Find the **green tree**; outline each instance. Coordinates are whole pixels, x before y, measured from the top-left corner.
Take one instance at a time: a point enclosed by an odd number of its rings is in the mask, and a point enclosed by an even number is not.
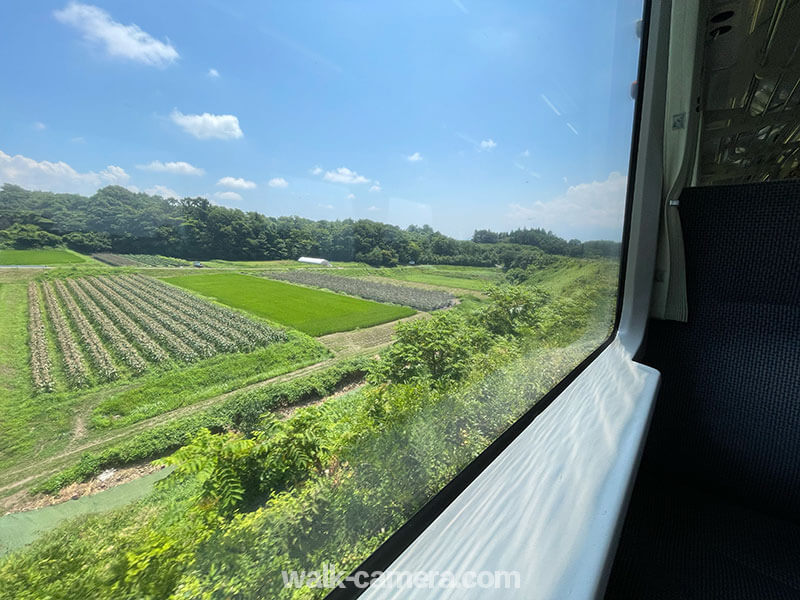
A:
[[[475,355],[486,350],[491,345],[491,337],[486,330],[453,311],[438,312],[428,319],[401,323],[395,329],[396,341],[374,366],[368,376],[373,383],[393,382],[400,383],[429,379],[434,387],[445,387],[466,377],[471,369]]]
[[[540,310],[549,303],[550,298],[547,293],[537,288],[511,285],[503,285],[489,288],[486,293],[490,299],[489,303],[477,312],[476,319],[491,332],[497,335],[516,335],[524,330],[537,327],[540,321]]]

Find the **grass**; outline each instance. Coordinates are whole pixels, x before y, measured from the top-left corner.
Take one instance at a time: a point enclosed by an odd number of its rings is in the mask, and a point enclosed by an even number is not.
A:
[[[39,397],[34,396],[29,374],[27,320],[27,283],[0,283],[0,381],[0,460],[0,469],[13,461],[13,456],[18,450],[41,451],[39,441],[56,439],[59,433],[69,428],[71,415],[61,394],[55,393]],[[39,398],[48,398],[44,402]]]
[[[475,291],[482,291],[488,286],[502,279],[502,273],[495,268],[472,267],[435,266],[420,266],[414,267],[376,268],[346,269],[336,273],[357,276],[379,276],[401,281],[431,285],[454,289],[461,289]]]
[[[293,371],[326,358],[330,355],[319,342],[294,332],[286,343],[271,345],[246,354],[236,354],[220,355],[192,366],[151,378],[143,384],[106,395],[93,411],[90,425],[95,428],[123,427],[142,420],[198,401],[204,398],[224,393],[254,382],[264,380]]]
[[[6,411],[13,412],[15,408],[9,400],[19,396],[28,396],[33,392],[28,370],[27,309],[27,286],[22,283],[0,284],[0,312],[4,315],[0,319],[0,423],[6,423]]]
[[[345,386],[362,380],[372,358],[361,355],[323,367],[285,376],[281,380],[256,387],[246,387],[229,394],[217,403],[174,419],[154,424],[150,428],[112,442],[110,446],[104,446],[82,453],[75,463],[57,472],[36,484],[32,491],[54,494],[69,484],[87,480],[108,468],[117,468],[165,456],[184,444],[203,427],[213,431],[234,430],[250,432],[258,426],[264,413],[321,400]]]
[[[219,274],[167,277],[165,281],[199,293],[230,306],[248,311],[256,315],[297,329],[312,336],[317,336],[381,324],[414,314],[411,308],[382,304],[329,292],[241,274]]]
[[[327,269],[331,267],[306,263],[300,263],[295,260],[278,260],[230,261],[218,259],[207,261],[201,261],[205,267],[218,268],[247,268],[274,269],[285,270],[299,268],[316,268]],[[331,264],[335,267],[344,268],[364,266],[364,263],[350,262],[335,262]]]
[[[600,282],[615,288],[619,271],[619,261],[610,259],[593,259],[561,258],[557,263],[537,271],[528,279],[527,284],[536,286],[556,297],[566,296],[593,284]]]
[[[75,252],[65,249],[40,249],[18,250],[11,249],[9,250],[0,250],[0,265],[49,265],[91,262],[88,258]]]

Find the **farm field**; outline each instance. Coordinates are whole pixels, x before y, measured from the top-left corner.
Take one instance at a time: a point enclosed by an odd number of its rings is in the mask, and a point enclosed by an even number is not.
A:
[[[478,291],[484,291],[489,285],[502,281],[502,272],[490,267],[420,266],[413,267],[377,268],[346,269],[341,272],[342,275],[362,276],[378,276],[407,282],[420,283],[442,287]]]
[[[377,282],[355,277],[342,276],[316,270],[292,270],[280,272],[276,271],[263,273],[268,278],[322,288],[371,300],[409,306],[418,310],[429,311],[445,308],[453,304],[455,300],[454,296],[447,292],[417,288],[400,284]]]
[[[176,258],[157,255],[137,254],[124,254],[123,257],[132,259],[133,260],[144,265],[156,267],[184,267],[193,265],[190,261]]]
[[[248,351],[287,339],[284,332],[249,319],[234,311],[220,307],[151,278],[133,275],[124,276],[70,278],[28,283],[29,329],[33,385],[38,392],[50,392],[56,389],[88,387],[117,379],[127,373],[137,375],[152,365],[162,365],[170,361],[187,363],[219,353]],[[64,373],[63,382],[58,382],[53,374],[59,359]],[[59,352],[52,353],[48,348],[53,341]]]
[[[193,265],[190,261],[157,255],[136,254],[95,253],[92,257],[105,264],[112,266],[130,266],[139,267],[143,266],[160,267],[184,267]]]
[[[306,263],[301,263],[295,260],[235,261],[231,261],[216,259],[208,261],[201,261],[203,265],[210,268],[243,269],[257,268],[262,269],[277,269],[281,270],[290,269],[330,269],[331,267]],[[348,268],[361,267],[366,266],[362,263],[352,262],[332,262],[333,268]]]
[[[230,273],[168,277],[162,280],[199,293],[232,307],[242,309],[257,315],[297,329],[309,335],[316,336],[386,323],[414,314],[414,309],[398,306],[387,305],[333,293],[247,275]]]
[[[0,559],[0,579],[6,589],[23,590],[25,569],[35,572],[45,560],[81,565],[67,590],[77,591],[85,578],[98,590],[94,565],[106,565],[108,557],[140,555],[168,539],[206,570],[205,555],[221,556],[228,539],[246,552],[261,580],[274,575],[269,556],[253,554],[249,547],[272,549],[283,543],[284,524],[308,514],[316,532],[327,518],[346,536],[326,541],[322,551],[338,557],[341,548],[360,547],[355,562],[386,538],[384,530],[351,528],[351,523],[384,523],[390,506],[393,529],[419,508],[421,489],[439,489],[491,439],[562,377],[606,335],[614,296],[604,290],[616,281],[612,263],[566,259],[540,270],[530,269],[525,284],[479,292],[453,286],[503,281],[494,269],[406,268],[293,269],[286,266],[237,273],[232,269],[193,269],[128,267],[0,271],[0,308],[7,317],[0,325],[0,361],[7,378],[0,383],[0,421],[0,501],[7,511],[42,505],[44,493],[56,503],[99,489],[100,474],[109,469],[138,468],[151,460],[226,449],[253,448],[260,458],[241,464],[265,485],[253,498],[254,512],[215,524],[219,531],[206,537],[194,516],[202,488],[181,458],[163,486],[115,511],[114,494],[55,505],[41,516],[46,532],[20,531],[19,535],[39,538],[15,556]],[[310,279],[370,288],[462,299],[452,310],[415,311],[403,306],[383,304],[313,288]],[[104,513],[56,524],[63,511],[94,501]],[[535,313],[519,312],[520,328],[508,323],[506,305],[520,300],[541,305]],[[400,282],[410,271],[447,280],[438,290]],[[284,333],[286,338],[262,345],[247,343],[253,327]],[[138,354],[145,366],[136,372],[121,338]],[[170,555],[150,565],[160,573],[163,565],[181,564]],[[255,274],[305,280],[304,286],[273,280]],[[162,361],[152,359],[147,339],[164,352]],[[411,352],[421,344],[438,349],[432,355]],[[294,458],[289,472],[272,467]],[[300,545],[291,547],[302,562],[308,560]],[[340,333],[308,337],[327,327]],[[448,370],[437,371],[442,351]],[[413,481],[414,485],[398,488],[396,480]],[[301,329],[284,332],[270,323]],[[309,536],[300,531],[298,544],[306,544]],[[216,470],[208,481],[221,480]],[[453,426],[452,414],[463,418]]]
[[[66,249],[34,249],[24,250],[6,249],[0,250],[0,266],[7,265],[57,265],[75,263],[82,263],[93,262],[87,257]]]
[[[107,276],[108,269],[97,268],[97,276],[87,276],[68,265],[44,273],[31,270],[5,270],[0,277],[0,346],[0,472],[30,460],[55,454],[74,441],[92,438],[95,433],[108,428],[117,428],[223,393],[324,360],[331,354],[319,343],[299,332],[286,332],[260,320],[207,301],[181,289],[138,274]]]

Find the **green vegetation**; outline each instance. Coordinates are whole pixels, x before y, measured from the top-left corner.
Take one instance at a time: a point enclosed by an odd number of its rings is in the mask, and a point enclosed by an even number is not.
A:
[[[172,256],[190,260],[222,259],[232,261],[296,260],[299,256],[317,256],[333,261],[352,261],[387,267],[416,263],[422,264],[520,267],[541,255],[618,257],[620,243],[567,241],[544,229],[524,229],[504,234],[477,232],[474,240],[456,240],[433,230],[430,226],[401,228],[368,220],[314,221],[297,217],[271,217],[213,205],[205,198],[185,198],[176,202],[115,186],[101,188],[90,198],[76,195],[29,191],[7,183],[0,191],[0,225],[0,242],[15,247],[33,247],[64,242],[82,252],[109,252]]]
[[[328,351],[316,341],[298,332],[290,332],[287,343],[273,345],[248,353],[222,354],[184,368],[167,365],[162,369],[155,369],[134,380],[122,380],[89,390],[62,391],[37,397],[31,394],[27,369],[23,370],[24,378],[18,376],[16,392],[4,396],[0,405],[0,420],[3,424],[0,434],[0,470],[22,462],[34,452],[40,457],[52,455],[69,443],[75,416],[95,407],[88,419],[89,435],[95,430],[120,429],[124,426],[178,407],[185,406],[321,361],[329,356]],[[16,328],[11,334],[18,336],[20,331]]]
[[[173,267],[192,266],[190,262],[185,260],[169,257],[157,255],[139,254],[129,254],[124,256],[144,265],[156,267]]]
[[[330,269],[330,267],[308,263],[301,263],[296,260],[266,260],[240,261],[212,260],[202,262],[204,267],[234,269],[263,269],[274,270],[313,269]],[[364,263],[337,261],[331,265],[337,268],[344,268],[365,267]]]
[[[244,432],[252,432],[258,425],[265,412],[322,399],[342,386],[362,379],[372,359],[364,357],[357,357],[339,362],[329,367],[283,382],[277,382],[231,394],[222,402],[202,411],[151,428],[124,441],[99,452],[84,452],[75,465],[59,472],[37,485],[34,491],[39,492],[54,493],[69,484],[87,479],[110,467],[120,467],[145,460],[161,457],[187,443],[191,437],[204,428],[216,431],[234,429]]]
[[[24,485],[48,494],[112,468],[158,459],[176,470],[150,494],[123,509],[63,522],[36,541],[0,559],[0,598],[113,598],[320,597],[326,590],[283,588],[281,570],[311,569],[332,561],[343,572],[358,564],[593,349],[610,331],[616,297],[617,261],[587,255],[614,256],[615,243],[567,241],[540,229],[501,233],[477,231],[472,241],[456,241],[426,227],[399,228],[369,221],[316,222],[297,218],[276,218],[214,206],[201,198],[172,202],[116,187],[103,188],[92,197],[29,192],[8,184],[0,192],[0,243],[1,251],[67,255],[80,260],[39,272],[6,269],[0,275],[0,481],[8,494]],[[288,272],[291,279],[319,285],[348,275],[346,293],[408,304],[398,296],[375,296],[383,287],[446,296],[445,291],[422,290],[423,285],[437,286],[459,296],[460,304],[395,326],[395,344],[354,359],[337,359],[312,337],[385,323],[413,314],[414,310],[234,272]],[[299,255],[322,256],[345,268],[326,270],[296,263]],[[58,248],[63,245],[81,252],[95,252],[127,266],[107,266]],[[185,260],[203,260],[205,269],[179,269]],[[261,319],[294,328],[286,333]],[[370,336],[370,331],[337,336]]]
[[[414,314],[414,310],[406,307],[386,305],[332,293],[246,275],[229,273],[225,274],[193,275],[163,278],[168,282],[195,291],[229,306],[246,310],[256,315],[287,325],[314,336],[366,327],[391,321]]]
[[[244,385],[277,376],[317,362],[326,357],[327,353],[319,343],[297,332],[291,332],[286,343],[272,345],[249,353],[220,356],[180,370],[175,370],[152,379],[145,384],[105,394],[103,399],[92,412],[91,425],[97,428],[118,428],[195,402],[203,398],[234,390]]]
[[[401,267],[394,269],[379,269],[374,274],[399,280],[459,289],[478,291],[483,291],[492,284],[497,283],[502,280],[502,273],[499,269],[491,267],[464,267],[460,268],[447,266],[422,266],[418,267]]]
[[[27,286],[19,283],[0,283],[0,311],[3,315],[0,319],[0,374],[0,396],[5,398],[30,394],[32,390],[31,380],[28,375],[27,312]],[[0,402],[0,422],[4,423],[2,407],[4,403]],[[0,441],[3,436],[0,432]]]
[[[445,311],[396,327],[396,343],[368,366],[368,385],[298,409],[288,416],[274,414],[275,392],[243,391],[216,410],[232,410],[241,420],[210,417],[208,411],[150,438],[149,445],[161,451],[186,443],[165,461],[176,469],[149,497],[123,509],[66,523],[25,548],[0,560],[0,588],[8,598],[24,596],[58,598],[85,597],[296,597],[298,591],[283,587],[281,570],[317,568],[332,561],[340,571],[351,570],[606,337],[613,317],[613,297],[605,278],[556,298],[540,287],[505,285],[487,290],[487,298],[471,310]],[[83,475],[94,472],[107,457],[82,460]],[[302,589],[302,598],[321,598],[327,589]],[[149,443],[143,440],[127,449],[134,455]],[[130,459],[121,450],[116,459]]]
[[[285,341],[285,332],[252,319],[151,278],[135,275],[127,276],[44,280],[39,286],[31,280],[28,287],[30,323],[31,372],[37,392],[50,392],[59,387],[78,388],[89,387],[120,378],[127,373],[138,375],[150,366],[193,361],[225,352],[243,352]],[[54,354],[63,365],[64,377],[52,378]],[[56,352],[48,352],[46,316],[55,345]],[[42,313],[39,289],[46,310]]]
[[[305,285],[322,288],[370,300],[408,306],[423,311],[431,311],[448,307],[454,304],[455,297],[447,292],[382,282],[367,280],[363,278],[343,276],[317,270],[302,270],[297,269],[290,271],[269,271],[264,273],[264,277]]]
[[[53,265],[73,263],[86,263],[89,259],[74,252],[64,249],[55,248],[41,249],[28,249],[24,250],[8,249],[0,249],[0,265]]]

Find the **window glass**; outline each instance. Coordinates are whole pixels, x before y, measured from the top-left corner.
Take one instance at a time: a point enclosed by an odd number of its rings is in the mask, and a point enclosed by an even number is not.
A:
[[[603,342],[614,329],[634,105],[630,91],[638,71],[640,2],[426,0],[406,2],[66,2],[62,0],[8,5],[0,68],[0,277],[0,501],[0,589],[9,597],[95,598],[316,598],[331,590],[303,573],[346,573],[355,568]]]

